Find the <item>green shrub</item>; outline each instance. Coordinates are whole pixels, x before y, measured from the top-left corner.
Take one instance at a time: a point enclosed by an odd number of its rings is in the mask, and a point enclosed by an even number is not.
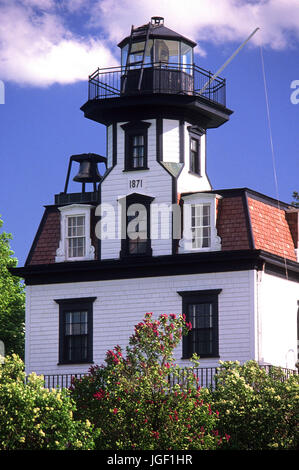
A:
[[[298,449],[299,439],[298,425],[299,417],[299,376],[295,375],[286,378],[280,368],[271,368],[268,372],[260,367],[255,361],[249,361],[242,366],[237,362],[223,362],[216,377],[216,389],[213,393],[212,402],[219,411],[221,418],[219,425],[219,431],[228,430],[231,437],[230,442],[230,448],[244,450],[289,449]]]
[[[90,420],[101,431],[96,441],[96,449],[180,450],[193,449],[215,449],[221,446],[223,439],[217,431],[219,419],[217,410],[213,410],[209,404],[209,392],[198,387],[197,380],[192,370],[186,374],[184,382],[170,386],[169,375],[176,382],[182,373],[181,369],[173,364],[173,350],[179,343],[183,334],[192,326],[186,324],[182,316],[170,315],[161,315],[158,320],[152,320],[152,314],[148,313],[143,321],[137,325],[126,349],[126,358],[119,346],[107,352],[105,366],[93,367],[88,375],[80,379],[75,379],[72,388],[72,395],[76,402],[78,418]],[[224,436],[224,440],[228,440],[229,436]]]
[[[27,384],[25,382],[24,364],[18,356],[5,357],[4,363],[0,367],[0,450],[43,449],[93,449],[92,426],[87,422],[83,423],[72,418],[75,408],[67,390],[49,390],[44,388],[42,378],[32,374],[28,377]]]

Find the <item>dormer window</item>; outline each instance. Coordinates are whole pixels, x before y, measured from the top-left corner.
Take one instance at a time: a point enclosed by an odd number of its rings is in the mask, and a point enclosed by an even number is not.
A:
[[[216,200],[221,196],[211,193],[194,193],[182,197],[183,203],[183,216],[184,224],[183,237],[180,243],[180,252],[207,251],[216,251],[221,249],[221,238],[217,235],[216,222]]]
[[[211,245],[211,220],[210,216],[211,210],[211,204],[191,204],[191,221],[192,243],[192,249],[196,249],[209,248]]]
[[[67,216],[66,220],[67,222],[67,234],[66,241],[68,258],[72,258],[85,257],[86,251],[86,246],[85,227],[86,223],[84,214],[77,216]]]
[[[93,206],[84,204],[73,204],[58,208],[61,213],[61,237],[55,260],[56,262],[71,261],[90,260],[95,258],[95,250],[91,243],[90,232],[90,212]]]
[[[147,136],[148,132],[148,129],[151,124],[147,122],[131,122],[121,126],[125,132],[125,153],[124,170],[126,171],[143,170],[148,169],[147,163],[148,145],[148,140]]]

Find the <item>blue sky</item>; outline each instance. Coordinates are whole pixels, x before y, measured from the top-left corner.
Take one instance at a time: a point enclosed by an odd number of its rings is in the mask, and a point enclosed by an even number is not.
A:
[[[258,25],[261,29],[221,74],[227,79],[227,106],[234,111],[229,122],[220,128],[208,131],[207,164],[208,174],[214,189],[247,187],[286,202],[291,202],[293,190],[299,191],[299,105],[291,102],[291,93],[299,102],[299,92],[291,88],[291,83],[299,79],[299,10],[297,0],[264,0],[260,1],[222,0],[187,0],[183,3],[175,0],[146,1],[82,0],[0,0],[0,78],[5,86],[5,104],[0,104],[0,153],[2,172],[0,188],[0,213],[4,221],[4,229],[13,234],[12,246],[20,266],[24,263],[44,210],[43,205],[54,203],[54,195],[63,190],[69,158],[73,154],[92,152],[104,155],[106,150],[105,127],[85,118],[80,108],[87,99],[87,76],[97,68],[116,65],[120,61],[117,43],[130,32],[131,24],[137,26],[148,22],[153,15],[164,16],[166,26],[198,42],[196,63],[205,69],[216,71]],[[274,159],[271,151],[261,59],[261,44],[264,59],[274,151]]]

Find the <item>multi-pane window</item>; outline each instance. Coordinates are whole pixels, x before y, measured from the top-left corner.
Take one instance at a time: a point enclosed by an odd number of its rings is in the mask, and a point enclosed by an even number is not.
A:
[[[211,223],[210,204],[195,204],[191,206],[191,222],[192,244],[192,249],[210,248],[211,242]]]
[[[125,149],[124,169],[125,171],[142,170],[148,169],[147,166],[148,148],[147,150],[148,142],[148,128],[152,125],[148,122],[132,121],[120,126],[125,132]]]
[[[88,350],[88,346],[87,342],[88,336],[88,312],[83,310],[79,311],[66,311],[64,317],[64,328],[65,334],[64,339],[65,343],[64,347],[65,353],[65,359],[70,362],[85,361],[87,360]]]
[[[128,248],[128,254],[131,255],[138,254],[142,254],[146,253],[147,249],[148,242],[147,229],[147,211],[145,207],[143,207],[143,210],[137,211],[131,211],[129,206],[127,214],[127,226]],[[138,219],[138,223],[134,224],[134,221],[137,214]]]
[[[150,225],[150,209],[153,198],[140,194],[133,193],[125,198],[123,202],[122,213],[123,220],[126,222],[122,224],[122,239],[120,256],[123,257],[141,255],[151,256],[152,252],[151,246]]]
[[[208,355],[212,354],[213,350],[213,313],[212,304],[209,302],[205,303],[192,303],[188,305],[188,318],[192,325],[192,331],[190,341],[190,351],[193,355],[193,353]]]
[[[199,174],[200,172],[200,154],[199,150],[200,148],[199,143],[199,139],[191,137],[190,140],[190,171],[194,173]]]
[[[187,336],[183,340],[183,358],[189,358],[195,353],[202,357],[214,357],[218,355],[218,296],[222,290],[210,290],[208,291],[198,291],[178,292],[183,298],[183,312],[186,316],[186,321],[191,323],[192,327]]]
[[[67,245],[67,254],[68,258],[73,258],[84,257],[86,252],[86,248],[85,243],[86,245],[85,228],[85,216],[71,216],[67,217],[67,235],[66,239]]]
[[[130,138],[130,143],[131,165],[130,165],[132,169],[142,168],[145,166],[144,164],[145,148],[144,135],[132,135]]]
[[[92,362],[93,318],[93,302],[97,299],[93,296],[88,298],[70,299],[61,299],[55,300],[59,305],[59,363],[63,364],[68,363],[81,363]]]

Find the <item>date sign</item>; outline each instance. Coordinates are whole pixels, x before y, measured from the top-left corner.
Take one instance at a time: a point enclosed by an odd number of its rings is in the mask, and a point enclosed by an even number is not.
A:
[[[143,179],[128,179],[128,189],[131,190],[137,190],[144,189],[145,187],[145,183]]]

